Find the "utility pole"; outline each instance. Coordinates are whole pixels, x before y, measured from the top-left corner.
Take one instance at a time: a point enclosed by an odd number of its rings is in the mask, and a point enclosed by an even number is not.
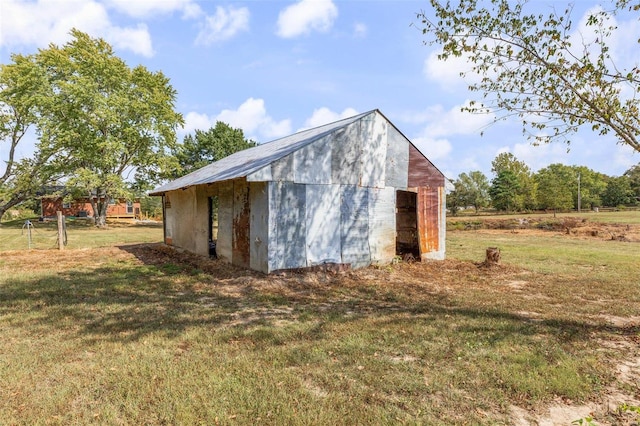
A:
[[[577,203],[577,210],[579,214],[581,211],[581,195],[580,178],[580,174],[579,172],[577,176],[578,184]]]

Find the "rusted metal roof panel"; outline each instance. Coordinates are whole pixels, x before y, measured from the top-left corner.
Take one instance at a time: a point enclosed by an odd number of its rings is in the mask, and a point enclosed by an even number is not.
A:
[[[336,185],[306,185],[306,230],[307,266],[329,263],[340,263],[341,259],[340,238],[340,187]]]
[[[412,144],[410,144],[409,151],[408,180],[408,187],[433,187],[444,186],[444,175]]]
[[[349,264],[354,268],[363,267],[370,264],[371,260],[370,254],[369,241],[368,188],[364,188],[351,185],[345,185],[341,187],[341,240],[342,262]]]
[[[369,111],[355,116],[322,126],[302,131],[286,137],[238,152],[206,166],[187,175],[168,183],[153,190],[149,195],[160,195],[166,192],[191,186],[228,180],[247,176],[265,167],[269,167],[273,162],[282,158],[342,127],[346,126],[373,112]]]

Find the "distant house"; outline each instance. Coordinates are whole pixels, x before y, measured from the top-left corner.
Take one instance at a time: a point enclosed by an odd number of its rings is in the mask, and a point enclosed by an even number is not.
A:
[[[63,197],[59,196],[44,196],[41,198],[41,210],[43,218],[51,218],[56,217],[58,211],[62,211],[63,216],[72,217],[93,217],[93,212],[89,198],[76,199],[71,202],[64,202]],[[107,218],[136,218],[140,216],[140,204],[139,200],[131,201],[126,201],[125,198],[111,201],[107,209]]]
[[[233,154],[154,190],[149,194],[163,197],[165,243],[203,255],[215,255],[234,264],[264,272],[311,267],[326,264],[337,264],[353,268],[392,261],[395,256],[410,253],[419,259],[445,259],[445,179],[441,172],[377,109],[353,117],[301,132]]]

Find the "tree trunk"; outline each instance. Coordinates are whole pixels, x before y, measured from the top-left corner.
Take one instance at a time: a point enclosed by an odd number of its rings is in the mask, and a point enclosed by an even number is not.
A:
[[[500,259],[500,249],[496,247],[490,247],[486,249],[486,255],[485,264],[488,265],[496,265],[499,263]]]

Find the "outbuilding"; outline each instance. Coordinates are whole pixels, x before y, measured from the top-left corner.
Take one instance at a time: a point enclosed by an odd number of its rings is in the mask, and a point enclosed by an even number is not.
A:
[[[236,153],[155,189],[149,194],[163,197],[164,243],[206,256],[214,255],[233,264],[268,273],[276,271],[335,264],[356,269],[375,263],[389,263],[397,256],[410,254],[419,259],[445,259],[445,180],[443,174],[377,109],[356,116],[304,131]]]

